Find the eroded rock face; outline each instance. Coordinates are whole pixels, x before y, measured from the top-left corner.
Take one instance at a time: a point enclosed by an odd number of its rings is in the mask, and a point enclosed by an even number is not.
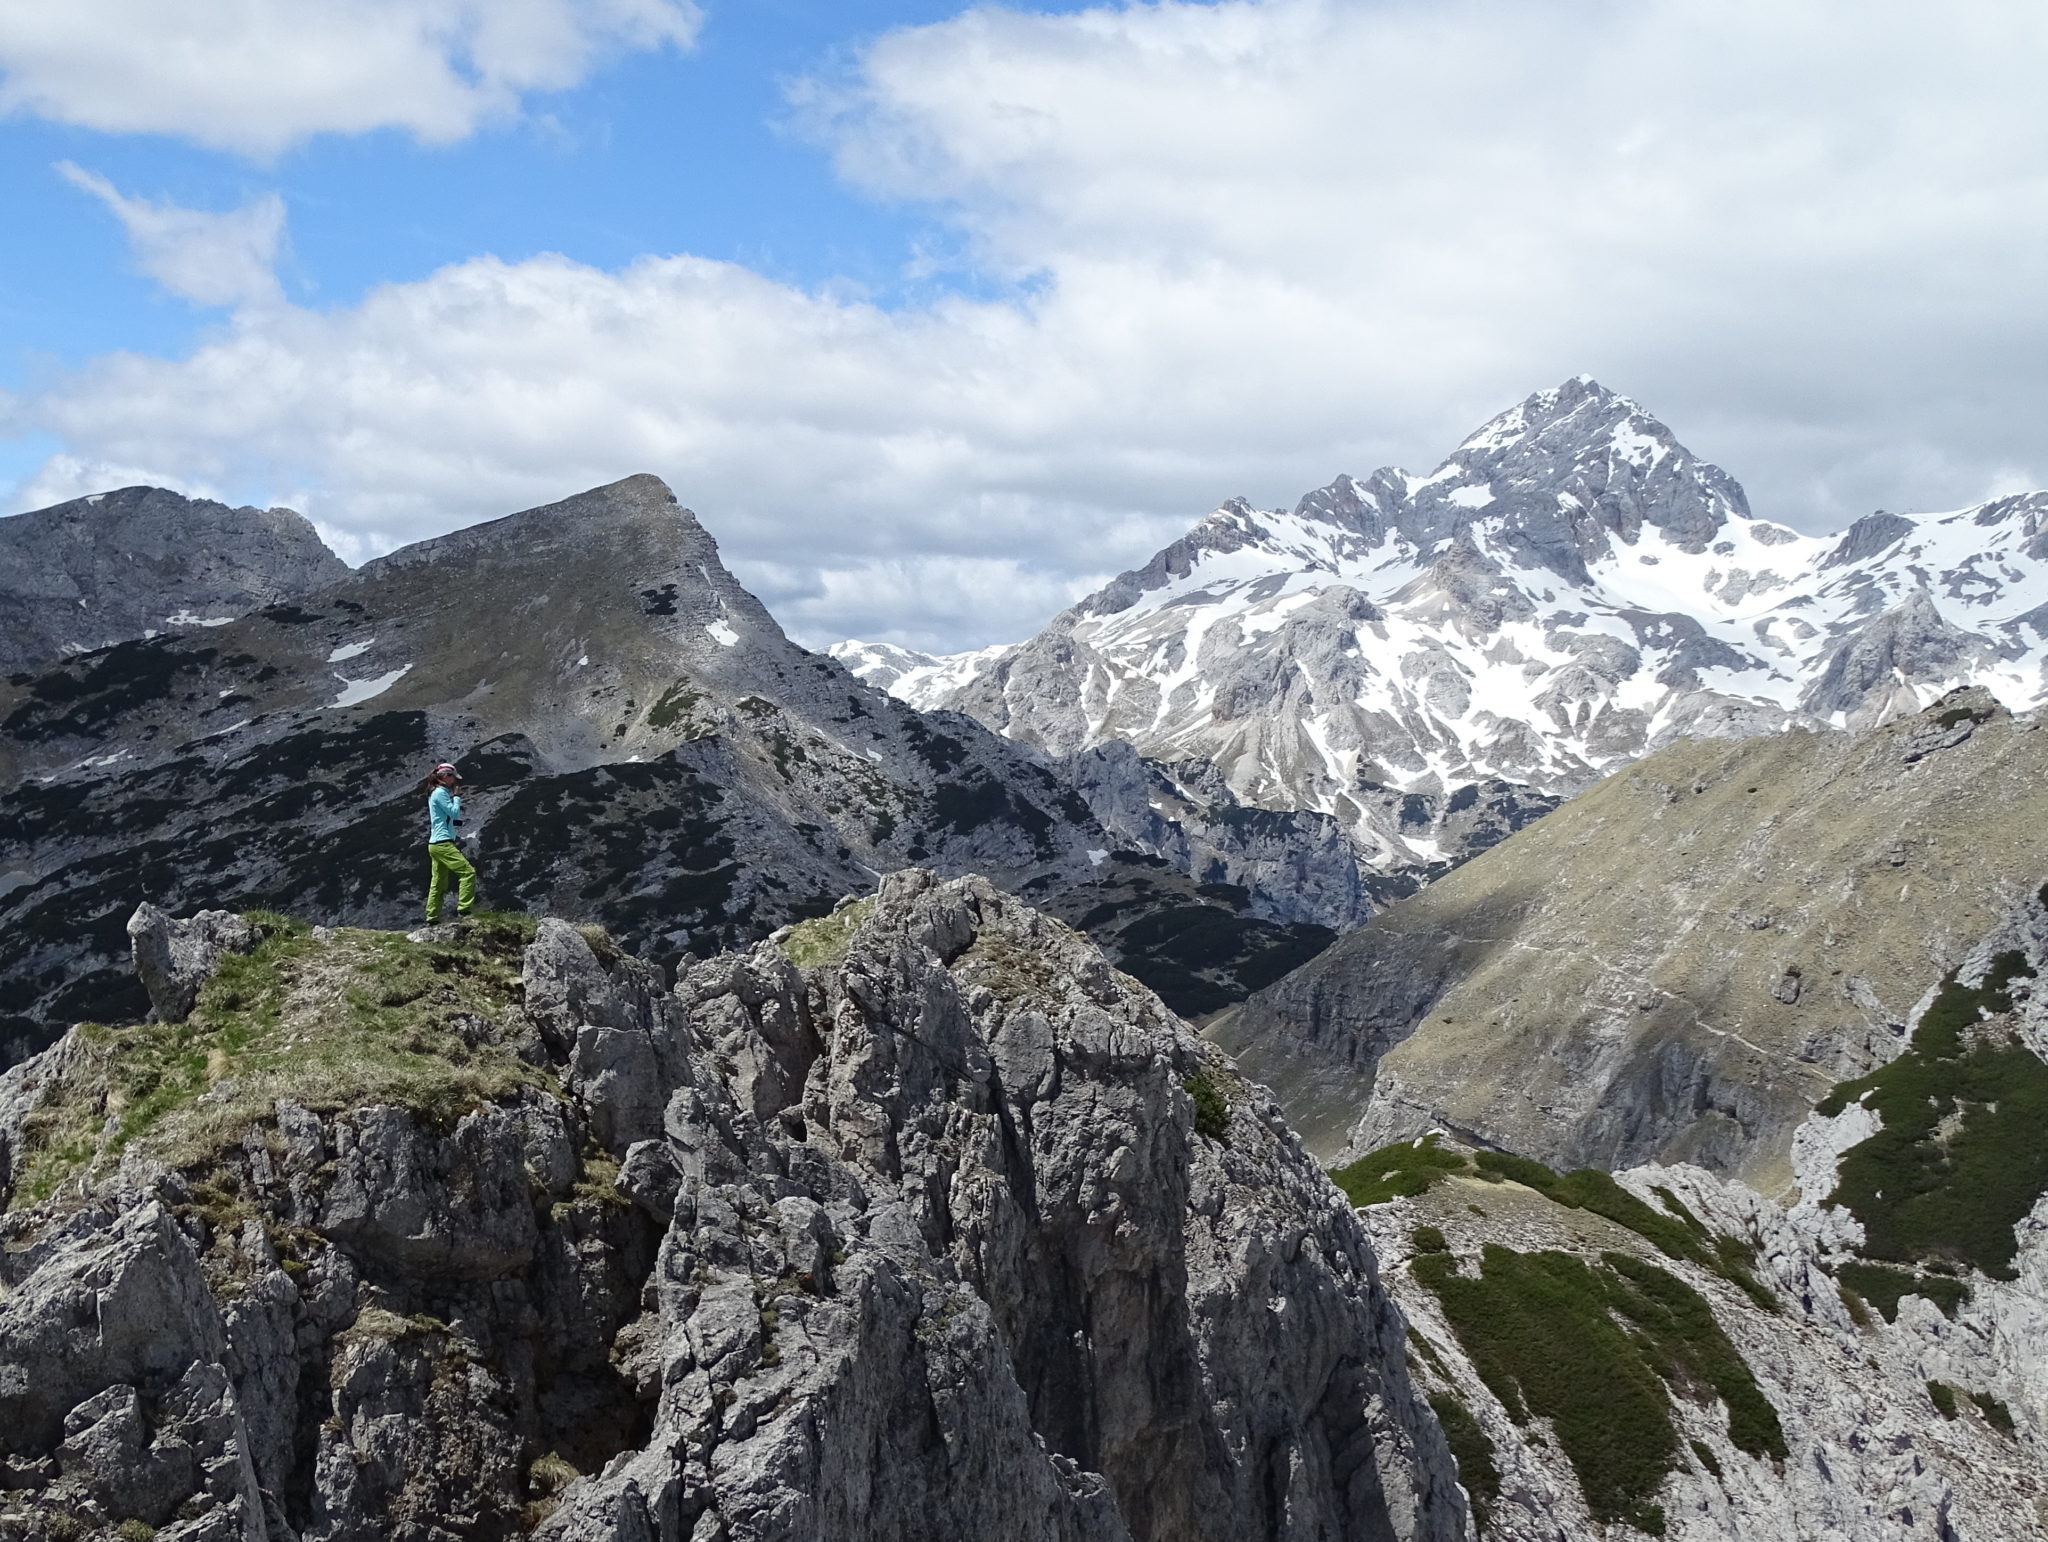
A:
[[[150,633],[216,625],[268,605],[301,596],[347,577],[347,565],[324,546],[310,521],[290,509],[235,508],[162,489],[137,486],[95,495],[0,520],[0,675],[47,664],[62,656]]]
[[[0,1470],[17,1491],[0,1510],[0,1539],[24,1542],[61,1513],[97,1526],[158,1517],[255,1542],[424,1542],[525,1531],[569,1542],[835,1537],[1448,1539],[1465,1534],[1465,1507],[1433,1417],[1408,1388],[1400,1320],[1379,1285],[1365,1231],[1262,1094],[1076,934],[979,881],[905,872],[874,900],[783,940],[693,966],[668,990],[657,971],[560,922],[545,922],[524,957],[524,1007],[497,1023],[465,1018],[462,1037],[543,1058],[563,1095],[529,1086],[466,1112],[386,1103],[319,1111],[286,1098],[208,1157],[165,1168],[168,1147],[129,1146],[117,1169],[0,1222]],[[0,1082],[10,1147],[56,1080],[36,1060]]]

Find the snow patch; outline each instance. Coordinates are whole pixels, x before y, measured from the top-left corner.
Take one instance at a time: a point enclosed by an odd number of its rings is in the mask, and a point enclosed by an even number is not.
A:
[[[359,642],[338,646],[328,655],[327,662],[336,663],[360,656],[374,646],[375,638]]]
[[[1447,501],[1452,505],[1463,508],[1474,509],[1487,506],[1495,501],[1495,496],[1487,486],[1468,486],[1459,488],[1448,494]]]
[[[1085,853],[1093,866],[1100,866],[1107,858],[1109,854],[1108,850],[1088,849]]]
[[[166,617],[164,624],[174,626],[218,627],[229,624],[238,618],[232,614],[218,617],[202,617],[187,609]]]
[[[385,692],[413,667],[410,663],[386,674],[368,679],[352,681],[340,676],[343,689],[335,700],[328,704],[328,710],[348,707],[371,699]]]
[[[722,619],[705,625],[704,630],[714,641],[725,647],[735,646],[739,640],[738,634]]]

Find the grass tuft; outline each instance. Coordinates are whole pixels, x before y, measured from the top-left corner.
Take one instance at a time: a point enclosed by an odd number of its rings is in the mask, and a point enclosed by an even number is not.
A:
[[[803,921],[792,927],[779,946],[785,956],[800,968],[817,968],[839,963],[846,957],[854,936],[872,913],[876,902],[872,896],[842,906],[828,915]]]

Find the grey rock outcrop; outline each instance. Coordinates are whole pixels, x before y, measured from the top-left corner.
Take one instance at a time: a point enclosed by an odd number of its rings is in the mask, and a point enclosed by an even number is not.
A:
[[[91,651],[123,640],[194,627],[212,627],[253,611],[323,589],[347,576],[348,566],[325,546],[309,521],[290,509],[235,508],[138,485],[0,519],[0,675],[46,666],[67,654]]]
[[[213,975],[225,954],[246,951],[258,942],[257,929],[235,913],[216,910],[201,911],[186,920],[175,919],[146,901],[130,917],[126,926],[136,973],[148,995],[154,1015],[163,1022],[183,1021],[191,1010],[199,988]]]
[[[674,985],[597,934],[545,921],[524,954],[521,1006],[458,1012],[430,1043],[453,1044],[448,1086],[495,1064],[516,1073],[496,1099],[310,1107],[249,1089],[288,1084],[291,1066],[225,1067],[211,1092],[145,1138],[98,1130],[101,1157],[0,1222],[0,1461],[10,1478],[0,1537],[25,1542],[61,1515],[95,1526],[162,1517],[248,1542],[413,1542],[524,1531],[565,1542],[852,1537],[1450,1539],[1466,1535],[1465,1508],[1434,1418],[1409,1390],[1401,1333],[1361,1226],[1264,1096],[1078,935],[987,884],[893,874],[875,896],[749,950],[690,965]],[[319,1030],[322,1010],[374,1011],[349,962],[436,956],[441,971],[499,967],[438,942],[334,931],[270,946],[288,978],[280,1043]],[[71,1158],[32,1130],[40,1111],[85,1110],[119,1065],[78,1034],[9,1076],[40,1174]],[[555,1084],[518,1076],[519,1055],[538,1055]]]

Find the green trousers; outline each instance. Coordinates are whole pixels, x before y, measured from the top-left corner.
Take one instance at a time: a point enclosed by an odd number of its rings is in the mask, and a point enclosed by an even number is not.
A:
[[[468,915],[475,905],[476,875],[474,866],[463,856],[455,841],[431,842],[427,847],[430,863],[430,883],[426,904],[426,919],[430,925],[439,922],[445,894],[452,879],[457,885],[457,915]]]

